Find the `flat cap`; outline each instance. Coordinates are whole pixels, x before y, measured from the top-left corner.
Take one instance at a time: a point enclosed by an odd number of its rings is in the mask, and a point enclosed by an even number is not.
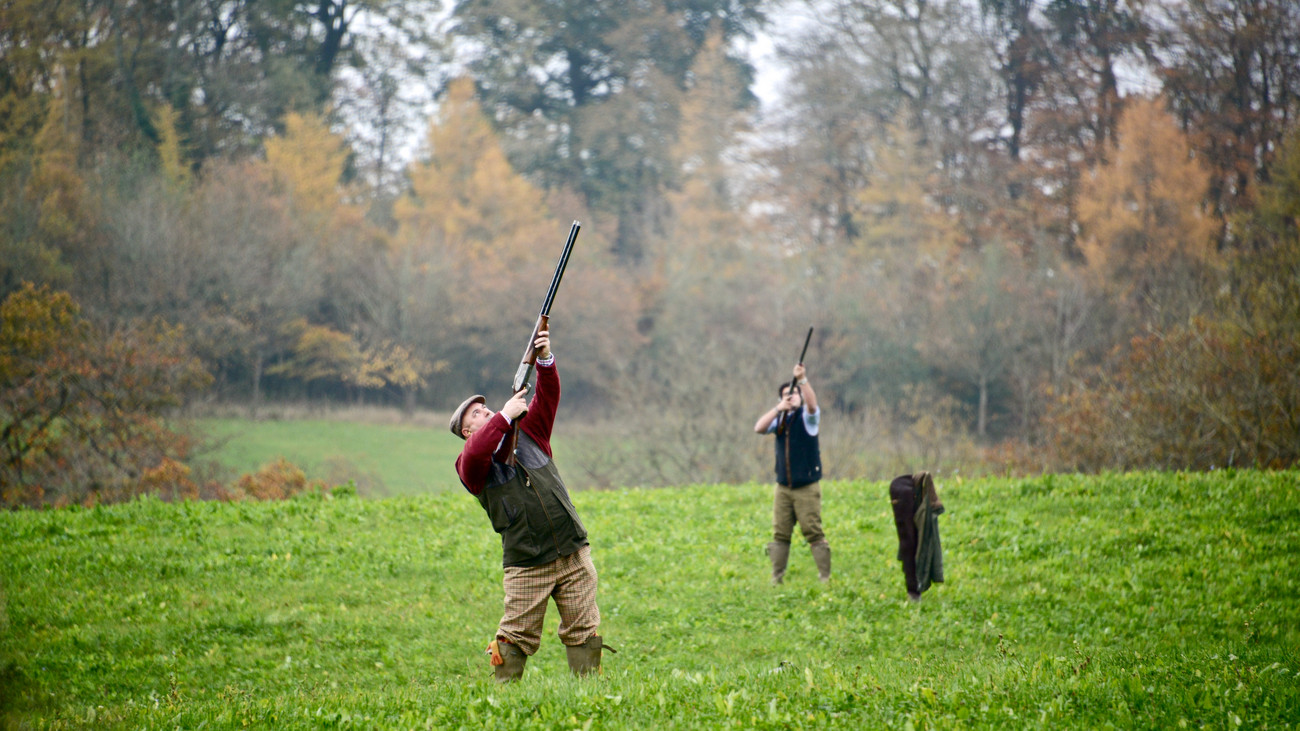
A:
[[[468,398],[464,401],[453,411],[450,421],[450,431],[455,435],[459,437],[464,438],[461,432],[461,421],[466,410],[474,403],[485,403],[485,396],[481,395],[475,395]]]

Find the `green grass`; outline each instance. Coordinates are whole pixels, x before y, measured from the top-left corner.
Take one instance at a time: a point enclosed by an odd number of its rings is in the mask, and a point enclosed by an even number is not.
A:
[[[353,480],[367,496],[408,495],[462,489],[452,466],[464,443],[446,429],[402,423],[379,424],[324,419],[256,420],[223,418],[198,420],[196,427],[210,439],[214,449],[209,456],[235,475],[252,472],[282,456],[300,467],[311,477],[322,479],[332,485]]]
[[[821,586],[805,547],[796,546],[785,586],[771,587],[762,550],[770,520],[770,487],[763,485],[578,493],[574,498],[592,534],[604,636],[620,653],[606,656],[603,677],[579,681],[568,677],[552,606],[541,649],[518,686],[494,686],[483,650],[501,613],[499,545],[476,501],[461,492],[371,500],[310,495],[279,503],[163,503],[152,499],[106,508],[0,514],[0,700],[0,723],[20,728],[172,729],[295,728],[1107,728],[1291,728],[1300,722],[1300,473],[1230,472],[946,481],[939,485],[949,512],[940,519],[947,578],[918,605],[905,603],[885,482],[827,482],[825,523],[834,552],[835,580]]]

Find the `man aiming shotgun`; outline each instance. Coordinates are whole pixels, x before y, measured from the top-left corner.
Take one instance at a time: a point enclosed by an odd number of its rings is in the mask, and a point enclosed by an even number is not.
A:
[[[823,531],[821,517],[821,466],[818,437],[821,414],[816,394],[810,382],[803,362],[813,330],[810,326],[798,363],[794,367],[792,380],[779,386],[779,402],[759,417],[754,430],[759,434],[775,434],[775,469],[777,481],[774,498],[773,539],[766,548],[772,564],[772,583],[781,585],[787,566],[793,529],[796,523],[800,526],[818,569],[819,579],[824,582],[829,581],[831,574],[831,552]]]
[[[580,225],[575,221],[512,387],[514,393],[496,413],[486,407],[483,395],[474,395],[462,402],[452,414],[449,429],[467,442],[456,461],[457,472],[466,489],[478,499],[502,541],[504,576],[504,613],[488,651],[497,682],[516,681],[522,676],[527,658],[538,651],[548,598],[553,598],[561,619],[558,631],[571,671],[579,676],[599,671],[603,645],[598,629],[601,617],[596,602],[597,578],[584,525],[578,515],[552,457],[550,438],[560,398],[560,382],[550,341],[549,312]],[[535,368],[537,385],[531,401],[525,404],[529,376]]]

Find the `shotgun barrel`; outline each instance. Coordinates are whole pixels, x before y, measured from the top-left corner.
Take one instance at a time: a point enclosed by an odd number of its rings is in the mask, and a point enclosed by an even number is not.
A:
[[[800,355],[797,364],[803,364],[814,328],[810,326]],[[797,385],[797,378],[792,378],[790,389],[793,390]]]
[[[541,331],[549,330],[549,315],[574,245],[580,229],[580,224],[576,219],[572,224],[566,243],[556,266],[551,283],[512,383],[512,394],[531,388],[530,380],[536,363],[537,355],[533,344]],[[514,465],[518,434],[518,426],[523,417],[522,413],[519,418],[513,421],[507,439],[506,464]]]

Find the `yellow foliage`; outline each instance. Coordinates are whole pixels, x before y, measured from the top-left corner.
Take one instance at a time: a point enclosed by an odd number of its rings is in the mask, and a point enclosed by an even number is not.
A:
[[[344,139],[331,131],[322,116],[291,113],[285,117],[285,132],[281,135],[267,139],[265,143],[266,163],[275,185],[287,196],[291,207],[301,218],[317,228],[317,233],[322,234],[341,225],[353,226],[361,222],[363,215],[355,206],[347,204],[341,182],[349,153]]]
[[[350,377],[355,384],[368,388],[382,388],[389,385],[405,389],[426,387],[428,375],[446,368],[445,360],[435,364],[417,356],[407,347],[387,340],[363,351],[361,361]]]
[[[673,213],[663,245],[668,262],[680,270],[717,264],[706,261],[710,252],[724,251],[746,239],[746,220],[737,209],[731,186],[736,175],[727,162],[726,153],[746,127],[743,113],[738,109],[743,86],[734,67],[728,62],[725,43],[716,31],[706,40],[692,68],[693,86],[683,98],[678,136],[672,155],[680,181],[678,189],[666,195]],[[723,255],[723,263],[735,261],[735,257]]]
[[[301,317],[285,325],[285,333],[294,339],[293,354],[288,360],[267,370],[268,374],[286,375],[307,382],[330,379],[343,380],[355,370],[362,357],[360,349],[350,335],[335,330],[327,326],[312,325]]]
[[[541,191],[513,169],[474,96],[473,82],[462,78],[451,84],[428,134],[430,158],[409,168],[411,191],[395,204],[395,216],[399,224],[398,245],[404,247],[441,246],[452,260],[488,266],[488,272],[536,260],[540,249],[550,252],[558,225],[548,219]]]
[[[159,132],[160,138],[157,148],[161,163],[162,172],[173,185],[181,187],[187,186],[191,181],[191,173],[186,163],[182,144],[176,124],[179,114],[174,107],[164,104],[157,109],[154,116],[154,123]]]
[[[39,207],[39,231],[47,240],[75,248],[84,246],[89,233],[94,227],[97,215],[85,181],[78,170],[77,161],[79,146],[71,127],[73,123],[66,99],[59,93],[52,96],[45,123],[37,136],[35,163],[32,175],[27,184],[26,196]]]
[[[900,118],[889,127],[886,139],[876,145],[874,166],[870,180],[857,194],[858,207],[854,217],[860,232],[857,253],[872,257],[887,253],[914,252],[927,255],[933,260],[940,260],[957,245],[961,236],[956,221],[937,205],[928,192],[933,176],[932,168],[926,166],[920,153],[917,137]]]

